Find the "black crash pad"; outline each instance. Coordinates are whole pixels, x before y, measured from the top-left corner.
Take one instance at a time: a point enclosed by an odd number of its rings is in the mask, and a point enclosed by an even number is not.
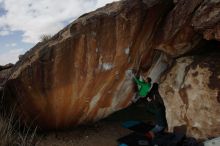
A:
[[[159,134],[152,140],[152,145],[165,146],[180,146],[183,141],[185,137],[185,134],[177,133],[164,133],[166,132]]]
[[[123,127],[131,130],[137,133],[145,135],[145,133],[146,133],[151,130],[154,126],[155,125],[151,125],[140,121],[127,121],[122,124]]]
[[[152,141],[148,141],[145,135],[145,133],[146,133],[151,130],[154,126],[140,121],[127,121],[122,124],[122,126],[125,128],[135,131],[123,137],[118,139],[119,144],[123,143],[127,145],[128,146],[155,146],[153,145],[162,146],[180,146],[180,145],[185,137],[185,134],[177,133],[172,133],[162,132],[156,135],[154,139]]]
[[[138,134],[134,132],[133,132],[129,134],[121,138],[120,138],[117,140],[119,144],[126,144],[128,146],[151,146],[145,136]]]

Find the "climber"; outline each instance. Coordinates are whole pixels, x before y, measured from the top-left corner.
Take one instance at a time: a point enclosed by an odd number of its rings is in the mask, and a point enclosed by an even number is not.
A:
[[[145,98],[149,91],[151,87],[151,78],[149,77],[143,79],[140,75],[139,80],[134,74],[133,72],[132,75],[132,76],[134,80],[137,85],[138,89],[138,92],[132,100],[133,103],[137,102],[139,99],[144,98]]]
[[[147,96],[147,101],[151,103],[151,104],[150,108],[148,108],[155,116],[155,127],[148,132],[147,131],[146,135],[148,139],[153,139],[155,136],[157,134],[163,131],[164,131],[167,126],[167,124],[165,112],[165,108],[163,100],[160,95],[159,91],[158,90],[158,83],[154,83],[150,91]]]

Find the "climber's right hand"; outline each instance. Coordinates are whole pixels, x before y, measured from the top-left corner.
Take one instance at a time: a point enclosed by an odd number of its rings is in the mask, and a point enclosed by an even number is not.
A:
[[[132,79],[134,76],[132,69],[128,69],[125,74],[126,74],[126,78],[128,79]]]

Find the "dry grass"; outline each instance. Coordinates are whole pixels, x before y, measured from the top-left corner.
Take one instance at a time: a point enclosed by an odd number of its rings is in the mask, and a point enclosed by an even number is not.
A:
[[[37,128],[31,129],[31,125],[25,127],[23,126],[18,118],[16,118],[15,113],[15,109],[17,109],[12,106],[8,106],[5,96],[5,92],[4,87],[0,90],[0,146],[33,146],[34,144],[34,139],[36,135]],[[16,105],[14,106],[15,107],[16,107]]]
[[[0,118],[0,146],[33,146],[34,144],[34,140],[36,133],[37,128],[36,128],[33,130],[31,130],[30,126],[29,128],[21,126],[19,125],[21,125],[19,120],[15,120],[14,112],[11,112],[11,114],[7,116],[4,115],[6,114],[1,113]]]

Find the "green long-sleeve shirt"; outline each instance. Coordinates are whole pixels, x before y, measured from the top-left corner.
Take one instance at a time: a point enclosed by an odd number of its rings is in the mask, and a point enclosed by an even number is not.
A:
[[[151,83],[147,83],[138,79],[135,77],[133,78],[136,83],[137,83],[138,87],[138,92],[139,96],[144,97],[147,95],[150,89],[151,85]]]

